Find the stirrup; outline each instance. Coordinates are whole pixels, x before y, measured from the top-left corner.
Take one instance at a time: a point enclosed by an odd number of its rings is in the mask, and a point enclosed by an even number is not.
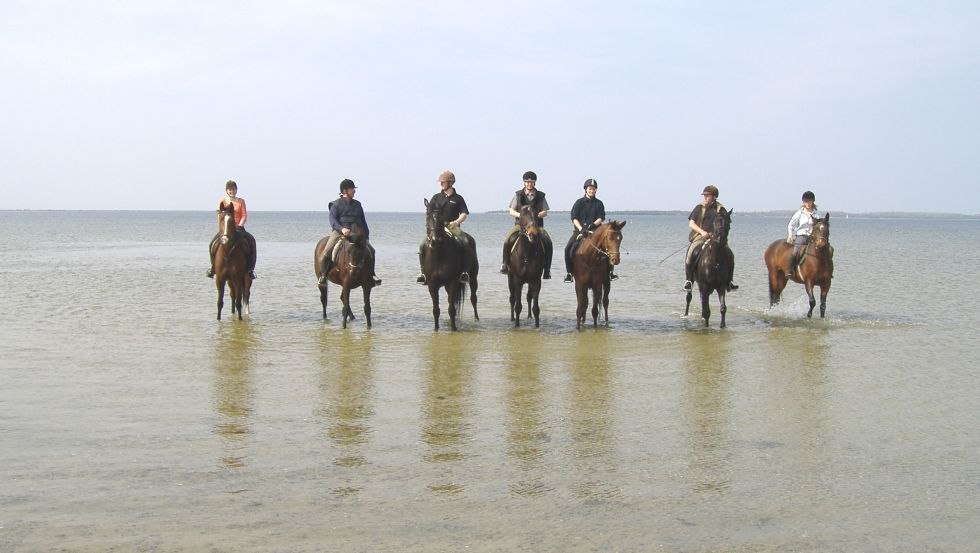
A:
[[[382,280],[375,275],[371,277],[375,286],[379,286],[382,284]]]
[[[321,285],[327,285],[328,281],[327,276],[328,275],[324,274],[318,279],[318,284]]]
[[[417,276],[416,282],[420,284],[425,284],[426,282],[426,278],[424,274],[424,273],[421,274]]]
[[[464,273],[461,273],[458,280],[462,283],[468,283],[469,281],[469,274],[466,272],[462,272]]]
[[[619,278],[619,277],[617,274],[613,273],[609,273],[609,276],[610,280],[615,280]]]
[[[683,286],[683,290],[688,291],[692,291],[693,287],[693,285],[692,281],[688,280],[686,280]]]
[[[739,289],[739,286],[733,282],[730,282],[727,287],[727,291],[734,291]]]
[[[499,272],[502,274],[509,274],[509,269],[507,264],[502,264],[501,268]]]
[[[566,273],[566,275],[564,278],[564,282],[567,283],[571,283],[573,280],[572,274],[570,273]]]
[[[257,277],[254,272],[255,271],[249,270],[251,271],[248,271],[249,278],[253,280],[257,279]]]
[[[214,278],[214,272],[213,268],[209,268],[206,272],[206,277],[209,278]]]

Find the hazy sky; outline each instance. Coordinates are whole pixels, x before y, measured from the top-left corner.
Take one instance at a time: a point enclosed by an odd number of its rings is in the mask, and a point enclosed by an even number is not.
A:
[[[0,209],[213,209],[227,179],[235,179],[251,210],[325,210],[343,177],[356,181],[366,211],[419,211],[445,168],[457,173],[457,189],[474,213],[505,208],[525,169],[535,170],[554,210],[568,210],[588,177],[595,177],[607,209],[690,210],[706,184],[717,184],[724,204],[745,211],[796,208],[803,190],[814,190],[821,208],[833,211],[980,212],[964,193],[980,186],[980,2],[764,1],[741,2],[495,1],[108,1],[0,0]]]

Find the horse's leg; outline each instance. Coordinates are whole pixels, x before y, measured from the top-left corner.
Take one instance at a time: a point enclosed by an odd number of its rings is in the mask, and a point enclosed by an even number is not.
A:
[[[599,326],[599,302],[602,301],[602,284],[592,284],[592,326],[595,327]]]
[[[236,284],[233,288],[235,299],[235,310],[237,311],[238,319],[242,320],[244,284],[245,275],[243,273],[237,280]]]
[[[530,283],[529,282],[528,290],[526,298],[528,307],[528,319],[533,318],[533,313],[531,309],[532,303],[532,292]]]
[[[528,301],[530,308],[530,310],[533,314],[536,329],[538,326],[539,328],[540,320],[539,296],[542,283],[540,277],[529,284],[529,290]]]
[[[471,266],[469,286],[470,288],[470,299],[473,310],[475,320],[479,320],[477,305],[478,272],[479,268],[475,263]]]
[[[320,299],[322,307],[322,317],[325,321],[327,318],[327,309],[328,291],[329,283],[319,287],[320,293]]]
[[[512,321],[514,321],[514,327],[520,327],[520,316],[523,308],[522,303],[522,296],[523,283],[521,283],[516,275],[511,274],[507,276],[510,281],[510,293],[511,299]]]
[[[246,315],[250,315],[250,308],[249,304],[250,300],[250,287],[252,283],[252,279],[246,274],[244,279],[243,298],[243,303],[244,311]]]
[[[575,283],[577,300],[576,317],[576,325],[577,329],[581,327],[581,325],[585,320],[588,298],[588,290],[582,279],[576,278]]]
[[[218,297],[217,298],[217,320],[221,320],[221,313],[223,308],[224,298],[224,294],[225,282],[223,277],[216,277],[216,285]]]
[[[346,329],[348,321],[352,319],[350,305],[350,285],[345,283],[342,287],[341,291],[342,313],[343,320],[342,324],[342,328]]]
[[[432,311],[434,322],[434,330],[439,330],[440,309],[439,306],[439,286],[432,284],[428,284],[428,287],[432,303]]]
[[[686,302],[684,315],[686,318],[689,314],[689,310],[692,299],[692,291],[687,291],[686,294]]]
[[[371,321],[371,308],[370,299],[373,283],[369,284],[362,284],[364,307],[364,312],[366,320],[366,325],[369,330],[372,324]]]
[[[447,284],[448,306],[448,311],[450,322],[450,331],[457,331],[457,318],[458,312],[457,307],[460,303],[459,298],[461,291],[461,286],[458,280],[454,279]]]
[[[808,280],[804,282],[806,293],[808,297],[809,303],[809,309],[807,313],[807,318],[812,318],[812,314],[814,309],[816,305],[816,301],[813,294],[813,290],[814,284],[812,280]]]
[[[720,328],[726,328],[726,315],[727,311],[726,298],[727,283],[730,279],[723,285],[719,286],[717,291],[719,299],[720,305]]]
[[[510,292],[510,320],[514,322],[514,314],[520,312],[516,304],[521,303],[518,301],[519,297],[515,296],[514,288],[516,284],[515,282],[514,271],[509,271],[507,274],[507,288]],[[521,326],[521,322],[519,321],[513,326]]]
[[[824,316],[825,318],[826,300],[831,284],[829,280],[820,286],[820,316],[823,320]]]
[[[604,322],[608,325],[608,316],[609,294],[611,287],[611,282],[608,277],[604,279],[602,289],[603,289],[602,300],[604,318]]]
[[[704,326],[709,326],[710,313],[710,306],[709,302],[711,291],[710,287],[706,285],[702,288],[699,282],[699,290],[701,297],[702,308],[701,311],[701,316],[704,322]]]

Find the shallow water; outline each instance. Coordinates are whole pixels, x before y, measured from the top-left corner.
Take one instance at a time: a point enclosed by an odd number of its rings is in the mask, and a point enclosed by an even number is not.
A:
[[[353,294],[358,319],[341,330],[337,287],[331,290],[328,321],[322,322],[312,272],[312,249],[326,225],[320,213],[252,213],[249,230],[259,239],[260,256],[249,318],[216,321],[214,284],[202,276],[213,223],[211,213],[0,212],[0,273],[5,284],[0,350],[0,551],[973,551],[978,536],[978,341],[972,328],[979,304],[971,282],[980,254],[950,238],[976,235],[980,222],[967,220],[831,218],[836,270],[826,320],[808,320],[801,286],[789,286],[780,305],[770,311],[761,252],[786,226],[781,218],[735,215],[732,238],[741,290],[729,295],[728,329],[683,316],[681,254],[659,261],[684,244],[684,216],[631,215],[624,230],[626,255],[613,288],[609,325],[575,331],[573,289],[556,278],[543,286],[541,328],[510,326],[505,278],[497,273],[500,241],[510,222],[502,215],[476,213],[466,225],[480,245],[480,321],[466,305],[459,333],[433,332],[428,295],[414,280],[421,214],[369,214],[383,285],[372,294],[374,329],[365,330],[358,291]],[[566,239],[564,225],[550,225],[557,243]]]

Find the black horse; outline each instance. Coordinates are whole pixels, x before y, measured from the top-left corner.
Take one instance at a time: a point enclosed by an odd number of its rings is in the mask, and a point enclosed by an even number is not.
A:
[[[527,300],[529,313],[528,318],[534,317],[535,327],[539,326],[540,307],[538,303],[546,255],[545,246],[532,209],[528,204],[521,208],[518,223],[520,230],[508,257],[508,280],[510,295],[511,319],[516,327],[520,326],[520,317],[522,309],[522,292],[524,285],[528,284]]]
[[[479,320],[477,308],[477,296],[479,264],[477,258],[475,241],[467,234],[460,231],[461,239],[457,239],[447,227],[439,210],[433,209],[428,200],[424,200],[426,211],[426,240],[422,249],[421,260],[422,269],[432,302],[432,310],[435,330],[439,329],[440,308],[439,303],[439,289],[444,287],[447,293],[449,306],[450,330],[457,330],[456,318],[461,308],[467,285],[459,280],[464,271],[469,274],[470,296],[475,319]]]
[[[728,246],[728,236],[730,231],[732,211],[728,211],[722,208],[714,219],[714,224],[709,236],[702,246],[695,262],[695,276],[701,298],[701,316],[704,321],[704,325],[708,327],[710,315],[709,299],[712,292],[717,292],[720,304],[720,328],[726,328],[726,294],[729,284],[732,280],[734,265],[734,256]],[[693,292],[689,290],[686,294],[686,305],[684,315],[688,315]]]
[[[338,241],[339,245],[336,261],[332,264],[327,276],[329,281],[341,286],[341,296],[343,320],[342,325],[345,329],[349,320],[355,320],[354,314],[350,306],[350,293],[352,289],[360,287],[363,291],[364,311],[367,328],[371,328],[371,291],[375,284],[374,278],[375,260],[360,225],[354,224],[349,236]],[[323,258],[333,254],[324,250],[329,237],[324,237],[315,245],[314,260],[314,270],[318,280],[321,275]],[[329,284],[319,285],[323,319],[327,319],[326,310]]]

